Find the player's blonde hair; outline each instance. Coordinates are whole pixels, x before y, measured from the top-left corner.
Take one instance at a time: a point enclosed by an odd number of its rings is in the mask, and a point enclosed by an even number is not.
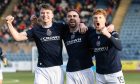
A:
[[[107,16],[107,12],[103,9],[96,9],[93,13],[93,15],[103,15],[106,19]]]

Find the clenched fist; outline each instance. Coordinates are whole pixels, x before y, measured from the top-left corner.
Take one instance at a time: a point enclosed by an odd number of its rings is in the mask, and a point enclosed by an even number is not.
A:
[[[101,33],[109,38],[111,37],[111,35],[105,26],[101,31]]]
[[[107,27],[107,29],[109,32],[113,32],[114,30],[114,26],[115,25],[111,24]]]
[[[32,25],[34,25],[38,24],[38,18],[34,15],[32,15],[30,19]]]
[[[13,16],[9,15],[5,18],[7,23],[10,24],[13,22],[14,18]]]

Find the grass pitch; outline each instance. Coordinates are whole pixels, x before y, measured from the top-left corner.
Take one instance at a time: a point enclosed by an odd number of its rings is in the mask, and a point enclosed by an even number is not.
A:
[[[4,84],[33,84],[34,78],[34,73],[30,72],[17,72],[15,73],[3,73],[4,78],[3,83]]]
[[[3,73],[4,77],[3,84],[33,84],[34,78],[34,73],[30,72],[18,72],[14,73]],[[125,80],[126,84],[140,84],[140,72],[134,73],[129,73],[131,72],[127,73],[124,73]]]

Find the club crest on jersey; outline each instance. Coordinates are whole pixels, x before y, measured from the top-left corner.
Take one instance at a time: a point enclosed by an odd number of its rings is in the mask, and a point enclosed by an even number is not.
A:
[[[97,41],[96,44],[96,46],[100,46],[100,41]]]
[[[50,36],[52,35],[52,31],[49,29],[48,28],[46,33],[49,37]]]
[[[98,36],[98,39],[100,39],[100,36]]]
[[[75,37],[75,33],[74,33],[71,35],[71,39],[74,39]]]

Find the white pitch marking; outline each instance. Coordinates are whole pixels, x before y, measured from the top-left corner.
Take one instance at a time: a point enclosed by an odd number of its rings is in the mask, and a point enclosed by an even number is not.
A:
[[[7,84],[16,83],[19,83],[21,81],[17,79],[12,79],[14,80],[10,80],[3,83]]]

